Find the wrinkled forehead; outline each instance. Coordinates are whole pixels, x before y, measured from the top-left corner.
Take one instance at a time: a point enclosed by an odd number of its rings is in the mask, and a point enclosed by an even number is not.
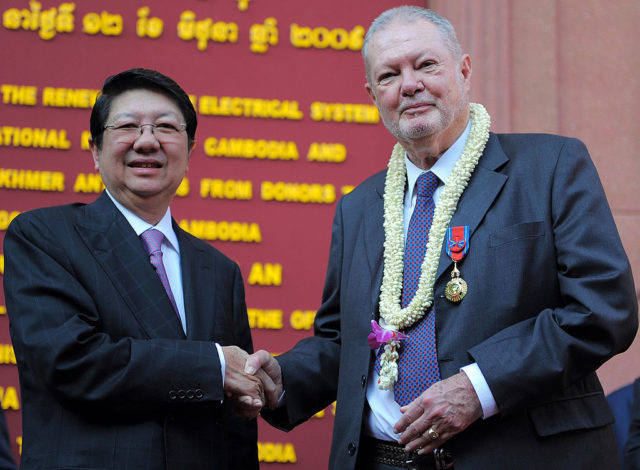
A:
[[[405,19],[398,18],[393,20],[387,25],[374,33],[370,38],[366,53],[365,64],[368,71],[377,64],[388,60],[405,53],[412,53],[416,54],[431,50],[438,50],[442,53],[450,53],[450,49],[437,26],[426,19],[418,18]]]

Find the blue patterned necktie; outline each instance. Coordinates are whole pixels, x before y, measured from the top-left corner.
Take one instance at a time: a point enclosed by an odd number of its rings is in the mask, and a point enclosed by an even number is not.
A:
[[[398,361],[398,380],[394,387],[395,400],[402,406],[406,405],[416,398],[432,384],[440,380],[435,333],[435,312],[432,306],[425,316],[408,330],[402,332],[409,336],[401,342]],[[408,228],[405,246],[403,278],[403,288],[400,307],[405,308],[410,302],[416,291],[419,283],[425,252],[435,208],[433,196],[439,182],[438,177],[430,171],[420,175],[417,181],[417,200]],[[379,356],[375,371],[380,372]]]

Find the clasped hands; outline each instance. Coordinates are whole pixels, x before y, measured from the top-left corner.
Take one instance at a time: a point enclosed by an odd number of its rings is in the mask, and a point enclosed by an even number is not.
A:
[[[434,384],[408,405],[401,407],[402,416],[394,426],[394,433],[401,433],[398,442],[404,445],[407,451],[415,451],[421,454],[431,452],[451,438],[465,429],[482,416],[482,408],[471,383],[463,371],[455,375]],[[262,350],[250,355],[236,347],[224,347],[226,363],[225,394],[235,402],[235,413],[243,417],[252,418],[257,416],[264,405],[273,409],[282,395],[283,383],[279,363],[267,352]]]
[[[261,350],[251,356],[243,350],[235,346],[222,346],[226,364],[224,383],[224,390],[225,396],[234,402],[234,414],[248,419],[255,418],[263,407],[275,408],[283,391],[282,378],[279,364],[267,351]]]

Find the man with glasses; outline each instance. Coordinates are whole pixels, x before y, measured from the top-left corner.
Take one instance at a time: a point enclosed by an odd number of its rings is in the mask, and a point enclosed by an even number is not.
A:
[[[246,352],[252,350],[241,275],[238,266],[215,249],[180,229],[171,216],[169,205],[186,172],[197,125],[196,113],[187,95],[172,79],[152,70],[134,69],[107,78],[91,113],[91,147],[95,167],[107,188],[95,202],[46,208],[24,213],[15,219],[5,235],[5,297],[20,378],[23,408],[23,438],[22,469],[63,468],[138,470],[258,469],[256,420],[233,416],[255,417],[263,399],[261,379],[242,374]],[[229,398],[241,394],[247,398],[234,409]]]

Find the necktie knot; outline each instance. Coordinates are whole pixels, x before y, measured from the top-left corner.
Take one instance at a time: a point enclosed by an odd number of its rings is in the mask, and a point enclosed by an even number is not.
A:
[[[149,255],[159,252],[161,253],[161,249],[162,243],[164,239],[164,235],[161,231],[153,229],[148,229],[140,235],[144,246],[147,253]]]
[[[434,173],[429,171],[421,174],[418,178],[416,183],[417,187],[417,195],[420,197],[432,197],[435,191],[438,186],[440,180]]]

